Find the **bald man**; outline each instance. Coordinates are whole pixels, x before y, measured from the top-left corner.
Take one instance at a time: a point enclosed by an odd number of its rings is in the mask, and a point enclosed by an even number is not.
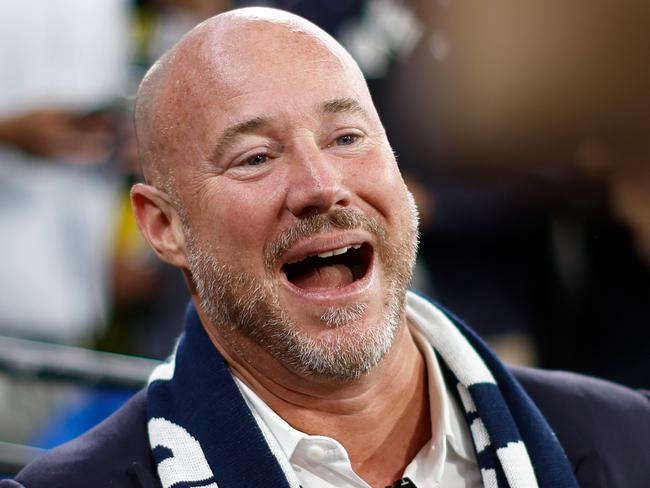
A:
[[[159,258],[183,271],[192,296],[184,332],[171,358],[152,373],[148,387],[99,427],[37,460],[5,486],[229,488],[240,487],[566,487],[645,486],[650,477],[647,447],[640,434],[650,437],[650,401],[641,393],[574,375],[505,368],[472,331],[423,298],[407,291],[417,248],[417,214],[358,66],[337,42],[304,19],[273,9],[251,8],[224,13],[197,26],[153,67],[141,84],[136,109],[136,126],[145,182],[132,187],[132,205],[142,233]]]

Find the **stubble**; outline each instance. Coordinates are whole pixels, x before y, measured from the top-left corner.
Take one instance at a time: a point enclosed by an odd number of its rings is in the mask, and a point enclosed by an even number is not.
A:
[[[347,380],[358,378],[376,366],[391,347],[404,310],[405,291],[411,279],[417,248],[417,211],[412,196],[408,193],[408,231],[394,243],[390,243],[386,230],[375,220],[367,217],[358,210],[342,208],[327,214],[318,214],[307,216],[270,243],[264,250],[265,278],[260,279],[217,260],[206,245],[196,239],[185,219],[183,223],[187,246],[189,267],[199,299],[212,325],[238,354],[243,355],[237,339],[240,334],[248,337],[286,367],[300,374]],[[333,228],[348,230],[363,229],[373,234],[377,243],[375,251],[385,270],[386,292],[383,301],[384,312],[380,323],[370,324],[364,323],[368,307],[366,303],[354,303],[341,307],[328,307],[321,312],[320,319],[325,328],[333,329],[324,334],[310,334],[293,321],[279,304],[277,285],[270,277],[283,253],[298,241]]]

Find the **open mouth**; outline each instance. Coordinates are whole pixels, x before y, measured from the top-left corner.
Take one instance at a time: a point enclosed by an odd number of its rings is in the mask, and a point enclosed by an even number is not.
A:
[[[282,268],[289,282],[299,288],[307,290],[323,290],[343,288],[363,278],[367,273],[372,262],[373,250],[371,245],[365,243],[342,247],[325,252],[307,256],[301,260],[285,264]]]

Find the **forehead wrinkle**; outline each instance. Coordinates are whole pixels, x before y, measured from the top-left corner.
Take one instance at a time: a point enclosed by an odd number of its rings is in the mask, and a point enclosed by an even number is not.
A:
[[[209,159],[215,162],[219,160],[227,150],[241,135],[246,134],[255,133],[269,126],[270,124],[270,119],[266,117],[260,117],[258,116],[234,125],[230,126],[224,130],[221,136],[211,152]]]

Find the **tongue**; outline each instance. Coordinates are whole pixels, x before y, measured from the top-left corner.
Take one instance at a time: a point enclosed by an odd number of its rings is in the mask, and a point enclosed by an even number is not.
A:
[[[353,282],[353,276],[350,268],[343,264],[328,265],[330,266],[315,267],[297,276],[292,280],[295,285],[304,289],[326,289],[341,288],[348,285]]]

